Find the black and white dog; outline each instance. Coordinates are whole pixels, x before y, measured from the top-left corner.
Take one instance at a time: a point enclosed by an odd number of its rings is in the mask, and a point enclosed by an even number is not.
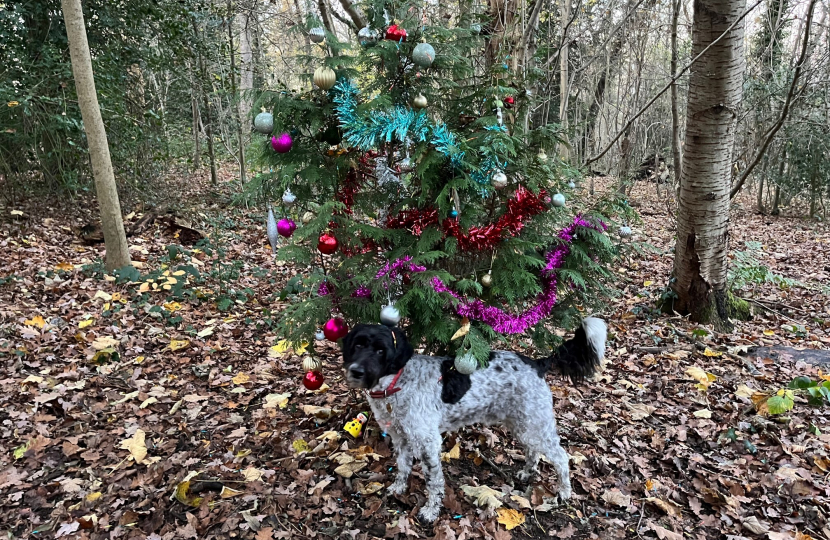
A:
[[[521,481],[530,480],[537,472],[537,464],[542,455],[552,462],[559,477],[558,495],[563,501],[571,496],[568,455],[561,446],[553,410],[552,396],[544,376],[553,366],[574,381],[589,377],[600,367],[605,352],[606,324],[598,318],[586,318],[571,339],[562,344],[552,356],[537,361],[511,352],[493,351],[487,368],[477,370],[471,375],[463,375],[453,369],[453,359],[416,355],[401,329],[377,325],[358,324],[344,339],[342,348],[347,381],[350,387],[368,389],[369,404],[381,428],[391,436],[397,459],[398,474],[388,490],[394,494],[403,494],[415,459],[420,459],[428,490],[428,500],[419,513],[421,518],[432,523],[438,516],[443,500],[445,483],[440,461],[442,434],[474,423],[505,425],[525,447],[526,465],[518,476]]]

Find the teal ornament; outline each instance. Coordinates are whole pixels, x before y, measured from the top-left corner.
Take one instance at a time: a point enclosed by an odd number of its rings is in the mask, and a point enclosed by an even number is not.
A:
[[[459,214],[460,213],[456,210],[454,209],[450,212],[450,216],[453,218],[457,218]]]
[[[254,122],[254,129],[259,133],[266,134],[270,134],[273,130],[273,115],[268,112],[261,112],[255,117]]]
[[[553,196],[552,201],[553,206],[558,207],[564,207],[566,203],[565,197],[562,193],[558,193]]]
[[[361,46],[366,47],[370,47],[375,45],[379,40],[380,36],[377,31],[372,29],[367,26],[362,29],[358,32],[358,39]]]
[[[477,369],[478,363],[475,357],[470,353],[468,352],[464,354],[456,357],[454,361],[454,366],[458,372],[464,375],[470,375]]]
[[[412,58],[413,62],[418,66],[424,68],[429,68],[435,59],[435,51],[432,45],[425,43],[420,43],[413,49]]]

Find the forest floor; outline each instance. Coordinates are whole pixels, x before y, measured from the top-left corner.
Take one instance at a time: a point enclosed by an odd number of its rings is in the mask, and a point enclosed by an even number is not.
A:
[[[316,341],[311,347],[322,360],[327,385],[315,393],[303,389],[300,356],[279,347],[271,325],[280,312],[283,284],[301,269],[275,262],[267,243],[261,209],[240,209],[227,204],[231,183],[212,190],[203,179],[187,177],[171,187],[176,212],[210,234],[207,247],[180,246],[189,231],[159,221],[128,240],[138,271],[115,278],[103,276],[99,262],[104,246],[80,243],[77,228],[91,220],[95,206],[87,201],[35,200],[0,209],[0,532],[20,537],[198,539],[221,538],[497,538],[731,538],[830,538],[830,406],[810,407],[802,391],[794,392],[794,409],[779,415],[758,415],[752,397],[762,404],[796,377],[822,378],[820,360],[800,360],[800,349],[830,349],[830,229],[822,223],[797,217],[755,215],[748,202],[735,204],[732,222],[733,266],[746,284],[738,294],[768,308],[726,335],[653,310],[671,270],[674,222],[669,205],[650,183],[637,184],[630,201],[643,215],[614,269],[618,294],[601,314],[609,323],[608,365],[601,377],[577,387],[550,375],[563,444],[572,457],[573,499],[566,505],[551,504],[556,474],[545,464],[541,480],[529,486],[514,480],[524,457],[506,430],[472,427],[445,438],[446,508],[435,525],[425,526],[414,517],[424,500],[424,482],[416,467],[408,494],[397,498],[384,493],[395,469],[390,449],[372,423],[357,441],[342,430],[344,423],[368,407],[363,396],[344,387],[336,345]],[[471,486],[497,511],[478,507],[469,496]],[[128,216],[128,228],[142,218],[141,206]],[[774,347],[748,353],[749,346]]]

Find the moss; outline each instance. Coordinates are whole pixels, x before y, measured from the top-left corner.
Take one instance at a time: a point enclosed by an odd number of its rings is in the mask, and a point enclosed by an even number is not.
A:
[[[751,320],[753,316],[753,311],[750,303],[736,296],[732,293],[728,291],[727,295],[728,313],[730,318],[743,321]]]

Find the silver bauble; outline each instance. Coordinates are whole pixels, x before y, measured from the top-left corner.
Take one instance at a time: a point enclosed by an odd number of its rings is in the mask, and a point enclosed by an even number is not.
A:
[[[315,334],[315,340],[320,341],[326,340],[324,332],[322,330],[318,330]]]
[[[620,227],[619,232],[620,237],[626,239],[631,237],[633,233],[631,228],[628,226],[624,226]]]
[[[282,201],[285,206],[290,208],[296,201],[296,196],[289,190],[291,189],[286,189],[282,197]]]
[[[266,134],[270,134],[273,130],[273,115],[268,112],[261,112],[255,117],[254,122],[254,126],[255,130],[259,133]]]
[[[488,273],[482,276],[480,280],[482,286],[488,288],[492,286],[492,277],[491,273],[488,272]]]
[[[470,352],[456,357],[454,361],[454,366],[458,372],[464,375],[470,375],[477,369],[478,363],[476,359]]]
[[[302,222],[303,224],[307,224],[311,222],[315,217],[314,213],[310,211],[308,211],[303,214],[302,218]]]
[[[491,182],[494,188],[498,190],[504,189],[508,184],[508,179],[503,171],[497,171],[493,176]]]
[[[420,43],[413,49],[412,58],[413,62],[418,66],[424,68],[429,68],[435,59],[435,49],[428,43]]]
[[[272,248],[272,252],[276,254],[279,238],[277,223],[275,217],[269,203],[268,209],[267,220],[266,230],[267,228],[267,236],[270,244]]]
[[[379,33],[367,26],[362,29],[358,32],[358,37],[360,45],[364,47],[369,47],[375,45],[379,40]]]
[[[390,304],[383,307],[380,314],[380,320],[381,324],[388,326],[395,326],[401,321],[401,316],[399,311],[394,304]]]
[[[475,34],[480,34],[482,29],[482,25],[478,23],[474,23],[470,25],[470,30]]]
[[[572,181],[571,180],[568,184],[568,187],[571,189],[575,189],[576,187],[576,183]]]
[[[412,101],[412,105],[417,109],[422,109],[426,108],[428,104],[427,99],[423,94],[418,94]]]
[[[564,194],[558,193],[552,197],[552,205],[556,207],[564,207],[566,202]]]
[[[325,39],[325,32],[324,28],[320,27],[315,27],[310,30],[308,35],[311,41],[315,43],[322,43]]]
[[[321,361],[310,356],[303,357],[302,366],[304,372],[315,371],[319,370],[321,366]]]

